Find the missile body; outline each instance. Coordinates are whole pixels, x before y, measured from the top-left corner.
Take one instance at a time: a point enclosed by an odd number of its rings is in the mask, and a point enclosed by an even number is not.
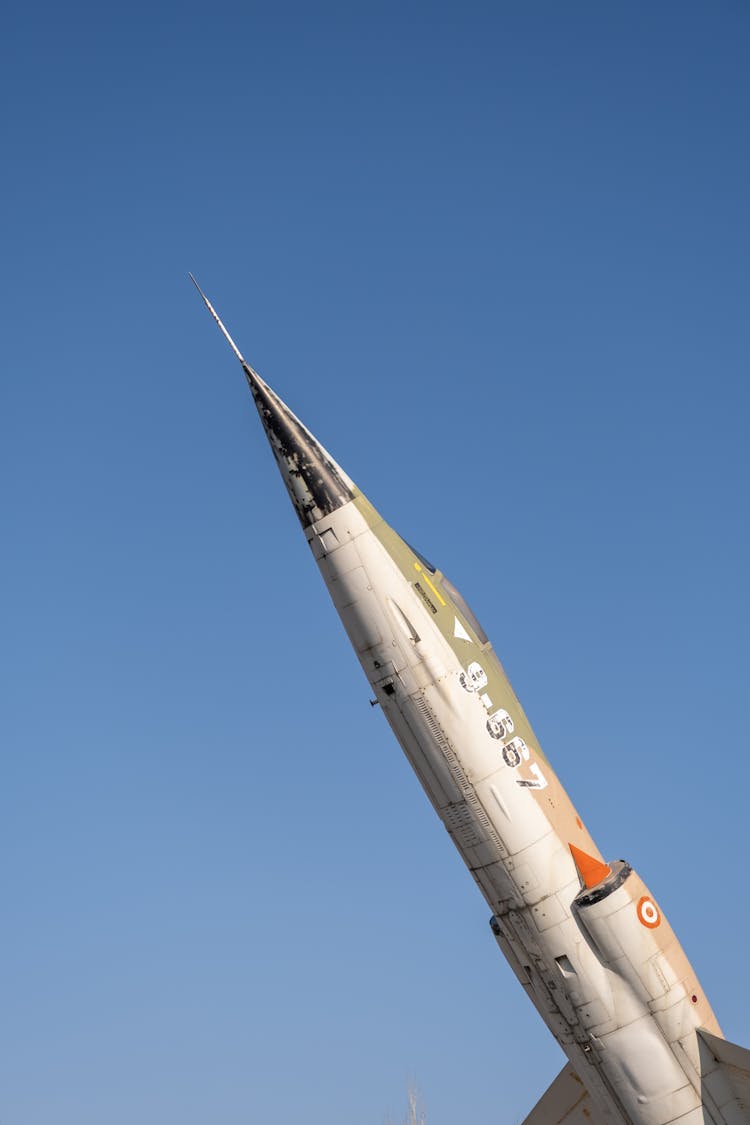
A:
[[[709,1064],[699,1029],[722,1043],[719,1026],[677,939],[652,895],[625,861],[606,863],[551,767],[479,622],[445,575],[411,547],[385,522],[350,478],[241,356],[206,297],[201,294],[242,364],[274,456],[326,586],[376,698],[430,800],[490,907],[492,933],[527,993],[570,1062],[527,1120],[530,1125],[550,1125],[557,1121],[641,1125],[745,1123],[750,1120],[713,1055]]]

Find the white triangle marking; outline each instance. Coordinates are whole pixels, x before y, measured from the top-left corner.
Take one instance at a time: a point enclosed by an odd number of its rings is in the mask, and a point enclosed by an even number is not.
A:
[[[454,637],[461,639],[468,642],[471,642],[471,638],[466,631],[457,617],[454,617]]]

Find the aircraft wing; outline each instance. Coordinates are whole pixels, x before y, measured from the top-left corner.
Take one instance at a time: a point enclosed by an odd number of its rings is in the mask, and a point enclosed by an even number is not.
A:
[[[710,1097],[721,1113],[722,1119],[731,1122],[750,1122],[750,1050],[716,1036],[701,1027],[698,1032],[701,1067],[701,1078],[704,1094],[704,1103]]]
[[[572,1065],[568,1063],[562,1070],[528,1116],[524,1120],[523,1125],[607,1125],[606,1121],[594,1107],[589,1094]]]

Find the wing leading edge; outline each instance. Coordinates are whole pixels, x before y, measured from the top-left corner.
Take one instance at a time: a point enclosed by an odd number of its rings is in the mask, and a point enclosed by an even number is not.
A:
[[[750,1050],[719,1037],[702,1028],[698,1032],[703,1104],[711,1110],[715,1106],[720,1115],[719,1120],[730,1125],[750,1123]]]
[[[607,1125],[606,1121],[595,1107],[588,1092],[571,1064],[566,1064],[545,1093],[524,1121],[522,1125]]]

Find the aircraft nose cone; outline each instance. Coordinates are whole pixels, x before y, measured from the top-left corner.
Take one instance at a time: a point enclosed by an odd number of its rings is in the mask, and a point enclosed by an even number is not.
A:
[[[347,475],[285,404],[245,360],[211,303],[201,289],[194,276],[190,274],[191,279],[207,308],[241,364],[281,474],[301,523],[304,529],[353,499],[354,485]]]
[[[348,477],[280,398],[254,372],[247,377],[256,406],[283,479],[302,526],[306,527],[341,507],[353,498],[352,484]]]

